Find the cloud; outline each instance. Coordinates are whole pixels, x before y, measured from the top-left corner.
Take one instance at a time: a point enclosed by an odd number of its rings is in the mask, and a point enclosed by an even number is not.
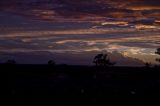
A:
[[[159,18],[158,13],[159,15],[160,8],[160,4],[159,0],[154,0],[154,2],[151,0],[129,0],[131,1],[125,0],[39,0],[11,0],[9,2],[5,0],[0,1],[0,9],[3,10],[15,13],[16,14],[22,15],[38,19],[47,20],[66,20],[63,18],[70,19],[80,19],[82,20],[94,17],[96,18],[100,17],[104,17],[117,19],[130,18],[140,18],[144,17],[146,18],[148,17]],[[152,11],[149,13],[145,13],[149,10]]]
[[[39,0],[12,0],[8,1],[4,0],[1,0],[0,5],[0,11],[6,12],[29,18],[30,19],[43,21],[58,22],[88,22],[99,23],[101,24],[93,27],[98,29],[100,25],[111,26],[109,27],[116,26],[120,27],[124,26],[129,27],[134,26],[135,29],[155,29],[160,28],[160,24],[155,21],[160,20],[160,1],[158,0],[154,0],[154,2],[151,0],[98,0]]]
[[[159,46],[160,42],[160,36],[159,38],[160,30],[160,0],[95,0],[8,0],[0,0],[0,24],[0,50],[3,52],[9,51],[11,52],[44,51],[48,51],[54,53],[77,53],[84,52],[84,53],[96,51],[108,50],[112,51],[117,49],[120,51],[133,51],[132,48],[136,48],[136,52],[142,54],[145,52],[150,53],[149,51],[141,51],[141,48],[150,50],[151,47],[153,50]]]
[[[113,28],[92,29],[79,29],[75,30],[71,29],[61,30],[45,30],[25,31],[20,31],[12,32],[12,30],[5,34],[0,34],[0,51],[3,52],[7,52],[11,53],[20,52],[33,52],[46,51],[50,52],[54,54],[65,54],[67,53],[71,55],[72,54],[83,54],[89,55],[86,53],[90,52],[94,52],[98,53],[103,51],[101,50],[106,50],[110,52],[117,50],[118,51],[124,53],[129,57],[135,57],[139,56],[138,58],[143,60],[144,56],[148,56],[146,57],[152,56],[152,60],[157,56],[153,55],[154,51],[159,47],[160,41],[159,31],[136,31],[132,29],[126,30],[126,28],[114,28],[114,30],[111,29]],[[67,58],[66,54],[63,58]],[[83,55],[84,57],[81,58],[85,58],[89,59]],[[149,59],[144,61],[150,61]],[[152,61],[153,64],[156,61]]]

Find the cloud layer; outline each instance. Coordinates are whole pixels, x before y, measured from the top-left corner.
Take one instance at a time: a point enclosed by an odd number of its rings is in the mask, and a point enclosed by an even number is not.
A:
[[[0,10],[3,11],[11,13],[30,18],[31,19],[45,21],[64,22],[73,21],[80,22],[84,21],[98,23],[105,25],[111,24],[116,26],[120,26],[125,25],[123,26],[133,27],[139,30],[149,29],[160,28],[160,1],[158,0],[127,0],[26,0],[12,0],[8,1],[4,0],[1,0],[0,5]],[[122,24],[118,24],[120,20]]]
[[[144,61],[148,61],[154,63],[157,56],[154,54],[154,50],[159,47],[160,43],[160,0],[8,0],[1,0],[0,3],[0,50],[4,55],[8,53],[10,55],[13,53],[18,54],[25,53],[37,53],[40,51],[46,51],[55,54],[65,54],[67,53],[71,55],[74,54],[79,55],[83,53],[88,53],[95,52],[97,53],[103,50],[107,50],[112,52],[116,50],[120,52],[125,56],[132,57],[137,57]],[[84,55],[82,59],[86,59]],[[73,60],[76,56],[72,58]]]
[[[160,15],[160,1],[158,0],[128,0],[79,0],[26,0],[12,0],[8,1],[4,0],[1,0],[0,5],[0,9],[4,11],[7,11],[22,15],[31,17],[44,20],[57,20],[65,18],[66,19],[80,19],[85,20],[90,19],[91,21],[93,17],[95,18],[106,17],[104,18],[123,19],[128,19],[135,18],[139,19],[144,18],[154,18],[159,19]]]

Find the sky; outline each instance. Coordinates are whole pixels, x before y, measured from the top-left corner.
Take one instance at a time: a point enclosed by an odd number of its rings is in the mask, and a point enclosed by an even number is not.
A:
[[[0,63],[4,62],[8,59],[14,59],[20,64],[45,64],[48,60],[52,59],[56,61],[56,63],[61,64],[88,65],[93,65],[92,62],[95,55],[99,53],[108,53],[112,61],[117,62],[117,65],[140,66],[144,64],[144,62],[151,62],[153,65],[158,63],[154,60],[160,56],[155,54],[156,49],[160,47],[160,0],[8,0],[1,0],[0,3]]]

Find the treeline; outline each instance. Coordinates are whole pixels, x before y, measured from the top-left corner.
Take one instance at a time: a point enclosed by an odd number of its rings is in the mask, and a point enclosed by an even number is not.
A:
[[[111,61],[111,60],[108,55],[107,53],[99,53],[101,54],[97,54],[93,59],[93,64],[96,66],[100,66],[111,67],[115,66],[116,62]],[[0,64],[13,64],[11,65],[17,64],[16,60],[14,59],[10,59],[5,62]],[[49,60],[47,64],[47,61],[46,64],[54,66],[55,64],[56,66],[56,62],[53,60]],[[143,64],[147,67],[151,67],[153,65],[151,63],[147,62]],[[160,48],[158,48],[157,50],[156,48],[155,54],[160,55]],[[158,61],[160,64],[160,57],[155,59],[157,60],[155,61]],[[156,66],[158,66],[157,64]]]

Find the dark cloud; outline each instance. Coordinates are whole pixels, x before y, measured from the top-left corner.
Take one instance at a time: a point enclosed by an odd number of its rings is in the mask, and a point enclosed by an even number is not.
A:
[[[116,19],[133,18],[156,18],[158,19],[160,15],[160,1],[158,0],[129,0],[131,1],[125,0],[26,0],[12,0],[8,1],[4,0],[1,0],[0,5],[0,9],[22,15],[27,16],[38,19],[47,20],[62,20],[62,18],[71,19],[81,19],[103,17]]]

